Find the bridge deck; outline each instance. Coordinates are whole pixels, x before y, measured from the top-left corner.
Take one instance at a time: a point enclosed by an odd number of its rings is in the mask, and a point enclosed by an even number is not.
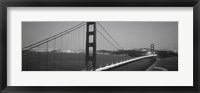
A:
[[[150,55],[138,57],[124,61],[110,65],[96,69],[96,71],[101,71],[106,70],[119,66],[129,63],[135,61],[146,58],[150,57],[154,57],[158,55],[155,54],[154,55]]]

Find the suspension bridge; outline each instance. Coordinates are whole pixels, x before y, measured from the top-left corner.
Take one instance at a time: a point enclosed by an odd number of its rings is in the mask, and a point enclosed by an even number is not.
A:
[[[130,65],[129,64],[139,60],[148,59],[151,61],[155,62],[156,56],[154,49],[154,44],[151,44],[150,50],[148,54],[144,54],[140,56],[135,57],[129,55],[130,51],[126,51],[112,36],[106,28],[99,22],[82,22],[66,30],[54,35],[42,40],[22,48],[22,70],[25,71],[107,71],[118,68],[118,67],[126,65]]]

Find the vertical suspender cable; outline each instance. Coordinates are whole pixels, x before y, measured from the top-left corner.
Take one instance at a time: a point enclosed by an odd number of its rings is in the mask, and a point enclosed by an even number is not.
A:
[[[48,55],[49,49],[48,51],[49,46],[48,43],[50,42],[47,42],[47,58],[46,69],[47,72],[48,68],[48,59],[49,53]]]
[[[83,54],[82,67],[84,70],[85,57],[85,26],[83,26],[83,40],[82,38],[83,42],[82,40],[83,46]]]
[[[54,53],[53,51],[54,56],[53,67],[54,72],[56,69],[55,70],[56,65],[55,67],[56,57],[56,51],[57,53],[56,48],[56,39],[54,39]]]
[[[39,45],[36,50],[37,50],[36,52],[37,56],[36,60],[36,64],[38,64],[38,65],[35,66],[37,66],[36,69],[39,70],[39,56],[39,52],[38,51]]]
[[[30,52],[26,52],[25,54],[24,52],[25,58],[26,64],[25,65],[27,71],[29,66],[28,61],[28,53]]]
[[[67,35],[65,35],[65,40],[64,38],[65,44],[64,43],[65,47],[64,48],[65,52],[64,53],[65,58],[64,61],[65,59],[64,64],[66,67],[67,57],[67,52],[66,54],[67,46]]]

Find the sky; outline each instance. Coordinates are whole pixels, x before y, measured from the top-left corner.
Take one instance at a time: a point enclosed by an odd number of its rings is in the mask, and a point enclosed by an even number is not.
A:
[[[99,22],[113,38],[116,41],[125,49],[146,48],[150,48],[150,44],[154,44],[155,45],[155,49],[163,49],[178,50],[178,22],[153,22],[149,21],[147,22],[143,21],[143,22],[130,21],[126,22],[120,21],[113,22],[105,21],[101,21],[103,22]],[[22,22],[22,46],[23,48],[29,45],[37,42],[54,35],[81,23],[82,22],[75,21],[77,22]],[[60,40],[57,40],[49,42],[49,46],[53,48],[53,44],[57,43],[56,47],[65,47],[66,49],[75,48],[77,49],[82,48],[84,49],[85,39],[85,31],[86,27],[84,26],[75,31],[70,33],[72,35],[66,35],[61,38],[57,38]],[[106,44],[109,49],[113,48],[113,46],[105,43],[109,43],[98,33],[97,34],[97,47],[105,47]],[[105,34],[105,37],[109,38],[113,44],[117,46],[109,37],[98,24],[97,28],[101,33]],[[66,41],[67,42],[70,42],[71,45],[67,45]],[[58,44],[60,43],[59,42],[65,42],[63,43]],[[82,46],[80,47],[75,47],[77,46]]]

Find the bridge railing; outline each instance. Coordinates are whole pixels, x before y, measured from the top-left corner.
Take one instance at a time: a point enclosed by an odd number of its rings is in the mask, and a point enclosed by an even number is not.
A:
[[[155,54],[151,54],[153,55],[148,55],[134,58],[123,61],[113,64],[102,67],[99,68],[95,70],[98,71],[103,71],[108,70],[112,68],[118,67],[122,65],[130,63],[138,60],[147,58],[152,57],[157,57],[157,55]]]

